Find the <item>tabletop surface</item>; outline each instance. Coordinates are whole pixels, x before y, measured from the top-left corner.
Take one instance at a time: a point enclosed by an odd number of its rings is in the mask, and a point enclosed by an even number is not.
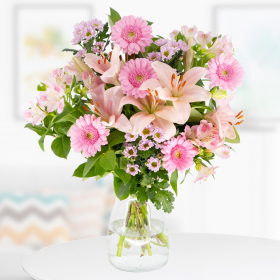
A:
[[[170,234],[170,253],[168,265],[158,270],[146,273],[132,273],[120,271],[111,266],[107,258],[107,238],[103,237],[84,239],[47,247],[34,253],[25,259],[23,263],[23,269],[32,279],[39,280],[88,280],[119,279],[123,280],[130,279],[154,280],[158,279],[163,280],[167,279],[180,280],[274,280],[280,280],[280,242],[266,239],[247,237],[229,235],[207,234],[185,233],[178,233],[174,234]]]

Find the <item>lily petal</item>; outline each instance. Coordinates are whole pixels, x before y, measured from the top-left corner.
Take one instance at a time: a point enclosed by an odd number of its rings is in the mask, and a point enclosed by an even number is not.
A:
[[[180,117],[178,113],[178,112],[175,107],[171,106],[163,106],[155,112],[156,116],[157,116],[166,120],[177,123],[180,123]]]
[[[101,78],[104,83],[112,84],[116,86],[120,86],[121,84],[119,80],[118,79],[119,70],[118,65],[114,65],[108,69],[101,77]]]
[[[92,68],[97,72],[101,74],[105,73],[111,66],[111,63],[92,53],[88,53],[87,55],[86,53],[85,59],[84,59],[87,65]],[[104,62],[105,60],[105,64]]]
[[[159,87],[163,87],[162,86],[158,80],[153,78],[148,80],[147,80],[141,84],[140,88],[138,89],[141,90],[146,90],[151,89],[149,90],[154,90]]]
[[[155,119],[155,115],[154,114],[150,114],[147,112],[141,112],[134,114],[130,119],[130,120],[132,127],[132,134],[135,135],[139,134],[141,131]]]
[[[178,100],[178,97],[174,97],[173,98],[172,93],[169,89],[165,88],[161,89],[162,88],[158,89],[158,93],[160,98],[163,100],[167,100],[174,101]]]
[[[211,96],[211,93],[203,88],[199,86],[194,85],[190,85],[182,88],[179,99],[184,102],[193,102],[206,101],[210,100]]]
[[[125,105],[126,104],[131,104],[139,108],[140,110],[145,111],[145,109],[142,103],[133,97],[130,97],[126,96],[124,97],[123,97],[121,101],[119,106],[121,107]]]
[[[167,140],[168,140],[176,134],[176,128],[174,124],[174,123],[171,122],[162,118],[158,117],[157,116],[153,122],[153,125],[160,128],[164,130],[165,134],[166,141]]]
[[[114,127],[119,130],[126,133],[130,133],[132,130],[132,126],[130,122],[124,114],[121,114],[121,115],[114,124],[113,127]]]
[[[164,63],[157,61],[156,61],[151,64],[151,65],[158,77],[160,82],[164,87],[169,89],[172,90],[171,81],[173,74],[175,75],[174,85],[176,88],[177,84],[177,74],[175,70],[175,69]]]
[[[180,117],[180,121],[176,123],[182,124],[186,123],[189,118],[191,110],[190,104],[188,102],[184,102],[180,100],[181,101],[174,101],[173,104],[178,113]]]
[[[193,68],[192,68],[185,73],[183,77],[183,82],[186,81],[186,84],[192,84],[192,85],[197,83],[202,77],[206,75],[207,71],[205,68],[201,67],[195,67]]]

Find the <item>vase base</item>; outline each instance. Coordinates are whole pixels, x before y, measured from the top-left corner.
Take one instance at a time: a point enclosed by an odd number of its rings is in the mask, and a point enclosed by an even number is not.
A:
[[[155,254],[157,255],[139,257],[139,255],[133,255],[117,257],[118,256],[113,256],[109,255],[109,260],[112,266],[113,266],[118,269],[123,271],[130,272],[138,273],[147,272],[159,269],[166,265],[168,261],[169,257],[168,255],[163,255]]]

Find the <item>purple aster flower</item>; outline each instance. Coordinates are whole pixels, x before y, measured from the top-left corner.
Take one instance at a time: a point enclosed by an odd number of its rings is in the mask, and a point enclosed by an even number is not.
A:
[[[187,44],[182,40],[180,39],[177,43],[178,48],[183,51],[187,51],[189,48]]]
[[[154,131],[153,132],[153,138],[156,142],[160,143],[164,141],[165,141],[164,133],[165,135],[165,133],[161,128],[155,127]]]
[[[80,59],[84,58],[87,52],[87,50],[86,49],[82,49],[78,51],[76,55],[76,57],[80,58]]]
[[[137,156],[137,151],[135,147],[131,145],[128,146],[124,149],[123,154],[125,157],[129,158]]]
[[[126,173],[127,173],[133,176],[135,176],[139,171],[139,165],[135,164],[137,165],[128,164],[126,170],[125,169]]]
[[[176,52],[179,50],[178,43],[176,41],[172,40],[168,41],[168,42],[166,46],[169,46],[173,48],[175,53]]]
[[[174,54],[175,52],[173,48],[174,47],[166,46],[162,46],[160,49],[162,57],[163,60],[167,60],[171,59],[171,58]]]
[[[150,124],[151,125],[146,126],[140,134],[141,135],[143,139],[145,139],[149,136],[152,136],[153,134],[154,128],[155,128],[154,126]]]
[[[161,165],[161,163],[159,159],[158,158],[154,158],[152,157],[148,159],[148,163],[147,165],[148,169],[150,169],[152,171],[156,172],[160,169]]]
[[[143,151],[147,151],[148,150],[155,145],[154,144],[151,140],[141,140],[139,144],[139,145],[138,149]]]
[[[96,19],[93,19],[88,21],[88,25],[95,29],[102,31],[104,26],[104,25],[100,20]]]
[[[82,34],[84,39],[85,39],[85,42],[87,42],[92,38],[96,36],[96,32],[94,28],[93,30],[93,28],[88,26],[89,27],[84,27],[82,31],[84,33]]]
[[[155,148],[158,149],[162,149],[163,145],[163,144],[156,143]]]
[[[158,46],[162,46],[168,43],[168,39],[159,39],[155,41],[154,44],[156,44]]]
[[[96,53],[101,53],[103,50],[104,46],[104,42],[97,42],[96,44],[92,49],[93,52]]]
[[[138,137],[138,135],[133,135],[130,133],[126,133],[125,136],[125,138],[127,142],[131,142],[135,141]]]
[[[151,61],[160,61],[161,59],[161,53],[159,52],[150,52],[152,53],[148,53],[148,60]]]
[[[75,35],[71,42],[73,44],[71,45],[76,45],[80,43],[82,39],[82,36],[80,35]]]

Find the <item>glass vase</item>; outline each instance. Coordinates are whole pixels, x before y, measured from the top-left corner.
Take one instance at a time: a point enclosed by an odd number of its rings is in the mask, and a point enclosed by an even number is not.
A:
[[[132,272],[145,272],[155,270],[161,268],[168,262],[169,256],[169,244],[168,231],[164,221],[164,212],[156,209],[151,203],[140,204],[134,196],[130,196],[126,199],[121,201],[117,198],[112,212],[109,224],[107,241],[108,247],[108,257],[111,264],[116,268],[120,270]]]

